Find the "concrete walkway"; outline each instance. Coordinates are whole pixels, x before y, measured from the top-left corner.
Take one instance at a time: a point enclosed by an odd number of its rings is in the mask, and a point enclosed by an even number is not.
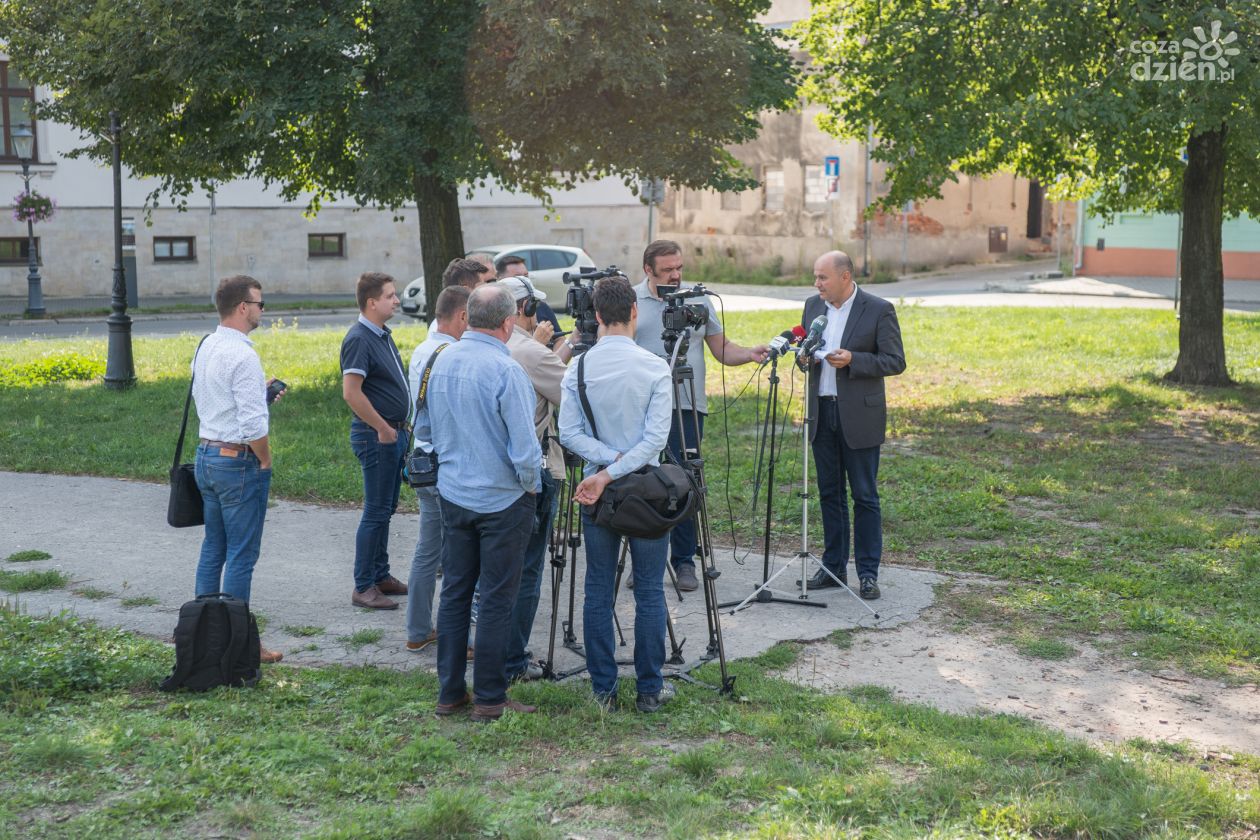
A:
[[[6,596],[33,613],[64,611],[168,640],[181,604],[193,596],[193,582],[202,529],[172,529],[165,522],[167,488],[163,485],[113,479],[0,472],[0,568],[11,570],[59,569],[72,580],[65,589]],[[254,574],[252,607],[266,619],[264,643],[285,652],[286,664],[338,663],[434,669],[435,651],[411,654],[405,650],[405,605],[392,612],[366,611],[350,606],[352,554],[358,511],[275,500],[267,515],[261,558]],[[782,640],[817,640],[840,628],[897,626],[915,619],[932,602],[934,585],[943,579],[934,573],[886,566],[881,572],[882,600],[872,603],[882,618],[874,619],[858,599],[834,588],[812,598],[830,605],[824,609],[781,604],[756,605],[733,616],[723,610],[721,622],[728,660],[755,656]],[[702,592],[686,593],[682,601],[667,587],[667,599],[689,664],[703,654],[708,641]],[[761,554],[756,549],[740,566],[729,549],[718,556],[720,599],[743,599],[761,579]],[[405,581],[417,535],[416,514],[396,515],[391,535],[395,574]],[[534,656],[546,655],[550,618],[550,574],[546,575],[532,642]],[[622,591],[616,609],[628,641],[632,647],[633,603],[631,592]],[[53,555],[50,560],[22,563],[3,562],[11,553],[34,548]],[[558,628],[556,667],[562,670],[581,665],[580,657],[560,645]],[[584,564],[579,550],[576,631],[580,642]],[[380,641],[357,647],[348,638],[360,630],[381,630]],[[779,589],[790,588],[799,575],[795,567],[778,578]],[[319,627],[314,636],[298,636],[285,628]],[[560,621],[567,618],[568,582],[565,578]]]

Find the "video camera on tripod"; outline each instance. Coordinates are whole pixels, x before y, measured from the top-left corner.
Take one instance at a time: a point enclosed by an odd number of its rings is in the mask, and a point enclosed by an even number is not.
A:
[[[662,313],[663,339],[667,353],[673,354],[675,342],[682,341],[681,356],[686,354],[690,330],[702,327],[709,321],[709,309],[704,303],[688,304],[683,301],[689,298],[702,297],[710,293],[703,285],[698,284],[688,289],[673,285],[657,285],[657,292],[666,305]]]
[[[595,282],[606,277],[626,277],[614,264],[605,269],[599,270],[582,266],[579,273],[565,272],[562,276],[563,282],[571,285],[566,294],[566,308],[575,321],[574,333],[577,340],[574,344],[574,353],[581,353],[593,346],[597,339],[598,323],[596,319],[592,294]]]

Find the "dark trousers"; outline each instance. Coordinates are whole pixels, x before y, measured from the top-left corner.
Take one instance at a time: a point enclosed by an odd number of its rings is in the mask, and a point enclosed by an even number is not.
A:
[[[509,679],[525,672],[529,664],[528,645],[539,602],[543,573],[552,523],[557,506],[558,485],[548,470],[543,469],[541,481],[541,489],[537,496],[531,532],[525,549],[518,593],[512,614],[505,668]]]
[[[681,565],[694,565],[697,552],[697,537],[695,519],[691,518],[677,525],[670,533],[670,562],[676,569]],[[697,423],[693,422],[691,410],[682,411],[683,427],[680,432],[677,411],[672,414],[670,433],[668,443],[668,450],[680,464],[683,460],[683,448],[684,442],[687,449],[697,449],[700,445],[696,433]],[[695,416],[698,422],[700,436],[702,440],[705,417],[705,413],[697,412]]]
[[[401,471],[406,455],[408,437],[405,431],[399,429],[397,441],[390,444],[380,444],[377,432],[356,417],[352,422],[350,437],[352,450],[361,463],[364,488],[364,506],[355,541],[354,577],[356,590],[361,593],[390,575],[388,544],[390,520],[397,507],[401,485]]]
[[[505,702],[508,682],[505,667],[511,618],[519,587],[524,550],[534,523],[535,495],[526,493],[506,508],[494,513],[478,513],[441,498],[444,539],[443,578],[437,621],[438,642],[437,665],[440,684],[438,703],[455,703],[467,693],[466,670],[472,595],[479,582],[481,596],[475,646],[473,698],[477,704],[490,705]]]
[[[845,576],[848,562],[850,521],[845,479],[853,498],[853,542],[855,565],[859,578],[877,578],[882,551],[882,526],[877,484],[880,446],[852,449],[845,443],[837,406],[834,400],[820,399],[817,432],[812,442],[825,543],[822,563],[840,578]]]

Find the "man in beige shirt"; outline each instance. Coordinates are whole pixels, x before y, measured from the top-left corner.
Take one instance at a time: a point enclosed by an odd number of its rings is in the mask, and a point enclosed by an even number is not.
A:
[[[554,352],[545,345],[552,332],[549,324],[538,327],[537,304],[547,296],[534,287],[527,277],[509,277],[497,282],[511,292],[517,304],[516,324],[507,344],[512,357],[525,371],[536,393],[535,430],[541,444],[546,467],[542,472],[542,485],[537,497],[534,527],[525,550],[520,585],[511,621],[505,666],[509,680],[538,679],[542,671],[531,659],[527,648],[540,597],[542,574],[552,522],[557,506],[558,481],[563,477],[563,462],[553,418],[553,409],[559,406],[562,380],[572,351],[571,345],[561,342]]]

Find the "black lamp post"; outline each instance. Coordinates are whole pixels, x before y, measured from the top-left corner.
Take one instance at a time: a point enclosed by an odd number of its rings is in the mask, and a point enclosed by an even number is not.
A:
[[[109,135],[112,145],[113,191],[114,205],[114,251],[113,284],[111,306],[112,312],[107,321],[109,333],[106,370],[104,381],[107,388],[119,390],[132,387],[136,383],[131,336],[131,319],[126,314],[126,285],[122,254],[121,164],[120,151],[121,128],[117,113],[110,111]]]
[[[38,272],[37,257],[33,227],[33,221],[28,215],[28,303],[25,313],[26,317],[41,318],[46,315],[42,297],[41,278]],[[34,136],[29,126],[17,125],[12,129],[11,136],[15,150],[21,165],[26,194],[30,195],[30,164],[33,156]]]

